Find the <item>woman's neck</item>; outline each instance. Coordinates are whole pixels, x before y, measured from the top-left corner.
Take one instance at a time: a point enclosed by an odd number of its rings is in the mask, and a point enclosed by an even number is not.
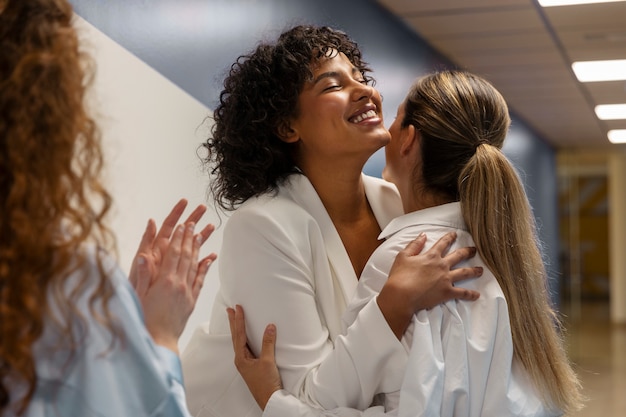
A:
[[[408,196],[402,195],[403,206],[406,214],[407,213],[420,210],[445,204],[456,201],[440,193],[429,192],[422,190],[410,191]]]
[[[325,172],[317,170],[307,172],[303,170],[316,190],[338,233],[349,257],[358,279],[367,261],[373,252],[380,244],[378,237],[381,231],[380,227],[365,194],[365,188],[360,171],[349,172],[344,169],[337,172],[329,171]]]
[[[334,173],[330,172],[322,175],[317,175],[305,172],[318,194],[333,222],[348,222],[358,220],[364,211],[369,205],[366,198],[364,186],[360,172],[356,173],[348,174],[344,172]]]
[[[307,161],[300,161],[299,167],[312,184],[318,194],[333,222],[357,220],[368,204],[362,179],[362,171],[365,161],[360,162],[356,161],[318,161],[314,164],[307,163]]]

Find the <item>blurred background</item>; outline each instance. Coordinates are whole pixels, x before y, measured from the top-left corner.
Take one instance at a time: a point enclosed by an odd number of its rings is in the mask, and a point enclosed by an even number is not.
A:
[[[192,0],[72,0],[85,47],[96,63],[92,105],[98,116],[109,156],[109,178],[115,197],[114,228],[118,235],[121,264],[128,266],[148,216],[160,220],[179,197],[187,197],[192,204],[209,203],[205,190],[210,178],[201,170],[197,156],[198,146],[208,135],[211,110],[217,101],[225,73],[236,58],[254,48],[260,40],[273,39],[286,28],[299,23],[325,24],[346,31],[361,47],[383,95],[386,123],[390,123],[411,82],[422,74],[442,68],[462,68],[489,79],[508,101],[513,121],[504,151],[521,173],[537,220],[549,275],[551,295],[564,320],[568,347],[589,398],[588,407],[577,416],[626,416],[626,224],[626,145],[619,143],[626,130],[626,1],[607,1],[596,4],[553,5],[544,0]],[[217,286],[217,267],[213,269],[181,342],[182,350],[196,325],[207,321]],[[381,151],[366,164],[367,173],[379,176],[385,160]],[[598,60],[618,67],[613,77],[594,64]],[[206,251],[219,251],[221,227],[215,235]],[[228,216],[212,210],[210,220],[220,225]],[[591,73],[581,73],[590,64]]]

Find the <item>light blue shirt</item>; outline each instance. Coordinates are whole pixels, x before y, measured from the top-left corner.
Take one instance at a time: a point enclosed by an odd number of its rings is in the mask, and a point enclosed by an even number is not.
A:
[[[48,316],[43,336],[33,347],[38,384],[33,398],[24,416],[29,417],[116,417],[189,416],[186,406],[180,361],[175,353],[165,348],[155,345],[144,324],[142,310],[134,291],[124,274],[110,258],[106,259],[105,266],[114,289],[114,294],[110,300],[109,307],[121,335],[111,344],[111,333],[95,319],[89,308],[89,297],[96,282],[96,266],[92,254],[87,272],[93,277],[86,292],[81,295],[78,301],[78,308],[84,317],[86,326],[74,329],[74,334],[78,336],[79,346],[72,354],[62,346],[63,341]],[[62,311],[63,306],[55,301],[51,293],[52,316]],[[73,286],[74,279],[68,279],[66,288],[68,292]],[[24,387],[15,386],[13,393],[23,392]],[[74,275],[85,273],[84,267]],[[101,311],[99,302],[95,305],[97,311]]]

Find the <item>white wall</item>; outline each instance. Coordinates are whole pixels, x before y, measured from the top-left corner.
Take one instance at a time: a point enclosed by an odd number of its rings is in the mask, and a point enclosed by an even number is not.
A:
[[[154,218],[159,225],[175,203],[182,197],[189,199],[189,206],[183,218],[198,204],[207,203],[206,192],[209,177],[201,171],[200,159],[195,152],[207,135],[210,124],[206,119],[210,110],[80,17],[75,15],[77,27],[85,50],[93,57],[97,68],[90,103],[102,132],[107,161],[106,181],[114,197],[111,224],[118,239],[119,260],[123,270],[128,271],[141,236],[149,218]],[[210,270],[196,308],[180,341],[181,350],[185,347],[196,325],[208,319],[212,303],[218,286],[217,266],[215,263]],[[202,255],[218,251],[222,237],[220,227],[205,246]],[[217,225],[220,219],[211,205],[204,219]]]

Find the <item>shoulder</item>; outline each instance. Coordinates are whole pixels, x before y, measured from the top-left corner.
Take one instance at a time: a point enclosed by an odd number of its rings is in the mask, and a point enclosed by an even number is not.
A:
[[[362,178],[364,182],[367,186],[374,187],[378,188],[382,190],[386,190],[398,194],[397,189],[394,184],[381,178],[365,174],[362,174]]]
[[[230,235],[242,233],[248,236],[259,234],[266,235],[269,233],[283,233],[304,223],[310,220],[311,216],[305,210],[292,200],[282,195],[271,196],[265,196],[249,200],[232,214],[225,224],[225,238]]]
[[[79,317],[74,328],[77,333],[79,340],[89,336],[90,347],[102,344],[106,349],[114,333],[121,335],[125,339],[138,335],[145,329],[141,306],[125,272],[121,269],[115,257],[103,249],[90,245],[85,245],[75,259],[81,263],[64,282],[62,290],[65,297],[61,298],[51,293],[49,298],[52,314],[61,317],[69,311],[63,302],[71,303]],[[110,331],[115,328],[115,332]]]
[[[60,281],[60,292],[55,289],[57,296],[50,299],[51,306],[54,306],[58,300],[71,297],[79,309],[85,307],[87,302],[92,304],[92,298],[96,301],[98,297],[93,295],[102,291],[104,286],[111,286],[113,294],[117,293],[119,288],[127,284],[126,275],[120,268],[115,258],[110,254],[104,250],[94,245],[83,245],[77,252],[74,257],[69,266],[66,278]],[[64,294],[60,299],[58,293]]]
[[[143,325],[143,318],[141,308],[138,300],[125,272],[123,271],[114,255],[98,247],[91,245],[83,248],[83,253],[85,262],[82,268],[74,273],[78,275],[88,276],[85,294],[82,298],[81,305],[87,307],[85,303],[90,303],[89,309],[91,307],[93,295],[101,292],[105,286],[109,286],[109,295],[107,296],[109,307],[115,309],[116,313],[123,314],[127,313],[133,316],[134,321],[139,321],[139,324]],[[101,296],[94,305],[100,311],[102,307],[102,299]]]
[[[241,218],[278,218],[286,214],[304,214],[305,210],[299,205],[285,189],[281,187],[275,192],[251,198],[244,203],[233,212],[228,221],[235,219],[239,222]]]
[[[248,235],[258,233],[266,235],[270,232],[281,234],[288,233],[293,230],[302,231],[317,223],[316,218],[326,213],[318,196],[310,183],[304,175],[293,175],[274,192],[251,198],[234,211],[226,222],[225,235],[240,232]]]
[[[275,190],[250,198],[235,210],[231,217],[235,217],[244,215],[261,216],[270,216],[277,211],[304,211],[300,202],[300,196],[311,195],[317,196],[316,192],[304,174],[292,174],[281,183]]]
[[[62,359],[68,352],[67,348],[82,352],[76,357],[83,357],[86,352],[105,353],[117,337],[112,330],[117,329],[126,336],[137,333],[137,329],[142,327],[141,312],[134,298],[134,293],[124,274],[113,257],[104,251],[93,246],[83,246],[76,255],[71,273],[56,287],[49,288],[48,301],[48,315],[43,335],[36,344],[36,351],[41,360],[38,359],[38,372],[50,378],[62,378],[55,373],[62,371],[56,366],[48,367],[48,363],[63,363]],[[66,343],[68,332],[72,334],[77,345],[73,347]],[[51,346],[64,347],[56,352]],[[108,310],[105,310],[105,302]]]
[[[387,192],[395,195],[399,195],[398,191],[396,187],[393,183],[379,177],[375,177],[367,174],[362,174],[362,179],[366,186],[373,189],[377,189],[383,192]]]
[[[395,202],[401,204],[400,196],[396,186],[392,183],[383,179],[363,174],[362,177],[366,192],[368,195],[372,195],[376,194],[382,197],[392,198]]]

